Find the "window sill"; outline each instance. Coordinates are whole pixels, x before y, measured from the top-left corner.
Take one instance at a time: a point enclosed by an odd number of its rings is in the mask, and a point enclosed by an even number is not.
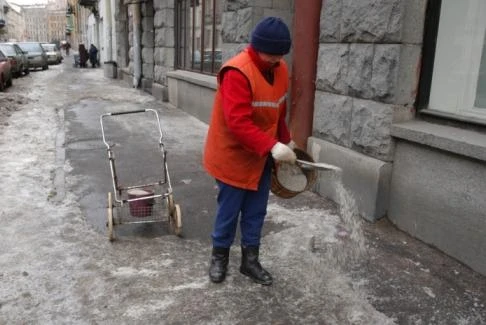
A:
[[[486,126],[486,118],[483,119],[476,117],[465,116],[452,113],[449,113],[433,109],[424,109],[419,111],[422,114],[430,115],[443,118],[455,120],[463,122],[485,126]]]
[[[418,120],[407,122],[406,123],[394,124],[391,129],[391,135],[396,138],[402,139],[439,149],[486,162],[486,134],[480,133],[475,131],[462,129],[450,126],[431,123]]]
[[[212,76],[204,74],[189,71],[181,70],[174,70],[176,71],[171,71],[167,73],[167,78],[172,78],[176,79],[181,80],[216,90],[217,88],[217,81],[216,76]]]

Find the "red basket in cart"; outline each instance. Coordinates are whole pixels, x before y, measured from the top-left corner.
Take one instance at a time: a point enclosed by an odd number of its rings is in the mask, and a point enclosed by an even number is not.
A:
[[[129,201],[129,206],[130,214],[135,217],[147,217],[152,215],[152,209],[154,204],[154,200],[153,196],[155,191],[148,189],[136,189],[131,189],[127,191],[128,196],[129,200],[138,199],[133,201]],[[147,199],[143,199],[143,197],[148,197]]]

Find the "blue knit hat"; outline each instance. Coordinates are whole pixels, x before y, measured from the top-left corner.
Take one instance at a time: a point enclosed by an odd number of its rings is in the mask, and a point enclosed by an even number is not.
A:
[[[275,55],[285,55],[290,51],[291,43],[290,32],[287,26],[280,18],[274,17],[266,17],[258,23],[252,32],[251,37],[251,45],[256,51]]]

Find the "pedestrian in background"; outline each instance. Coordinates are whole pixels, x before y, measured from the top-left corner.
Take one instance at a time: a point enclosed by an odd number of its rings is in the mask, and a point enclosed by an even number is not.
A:
[[[292,149],[293,145],[285,119],[289,75],[283,56],[290,51],[291,41],[289,29],[281,19],[276,17],[267,17],[258,23],[252,32],[250,45],[223,65],[218,74],[218,87],[215,97],[211,120],[205,145],[203,163],[208,173],[215,178],[219,191],[217,199],[218,206],[212,234],[212,252],[209,270],[209,277],[212,282],[219,283],[225,279],[229,258],[230,248],[234,240],[239,219],[241,234],[241,258],[240,272],[261,285],[271,285],[273,281],[271,274],[260,265],[259,258],[261,232],[266,214],[271,182],[271,170],[275,160],[284,162],[295,163],[296,155]]]
[[[88,52],[85,47],[84,44],[80,43],[78,47],[79,61],[79,63],[80,67],[84,68],[87,67],[87,61],[89,56]]]
[[[93,45],[95,44],[91,44],[89,50],[89,60],[92,66],[92,68],[94,68],[98,65],[99,67],[98,60],[98,56],[97,58],[98,53],[98,49]]]

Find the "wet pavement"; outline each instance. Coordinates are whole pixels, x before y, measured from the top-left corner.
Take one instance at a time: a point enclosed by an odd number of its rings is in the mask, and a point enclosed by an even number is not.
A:
[[[274,285],[266,288],[253,283],[238,272],[240,254],[237,241],[231,252],[229,276],[222,284],[210,284],[207,275],[211,230],[217,192],[212,179],[203,171],[200,162],[207,125],[176,108],[170,107],[121,81],[105,78],[102,69],[73,69],[70,56],[63,64],[18,80],[8,92],[24,91],[28,98],[1,129],[0,168],[5,194],[1,197],[0,258],[0,323],[13,324],[377,324],[484,324],[486,320],[486,278],[440,252],[398,230],[385,219],[371,225],[353,214],[352,197],[346,209],[308,191],[289,200],[271,196],[263,237],[261,262],[274,276]],[[102,141],[100,115],[107,112],[122,112],[154,108],[159,114],[169,173],[175,201],[182,207],[183,237],[176,237],[169,231],[165,205],[157,206],[158,223],[115,225],[116,240],[110,243],[107,236],[107,193],[113,190],[106,148]],[[164,174],[158,143],[158,129],[151,114],[139,113],[106,118],[106,136],[114,146],[118,179],[124,186],[158,179]],[[115,206],[115,215],[123,208]]]

